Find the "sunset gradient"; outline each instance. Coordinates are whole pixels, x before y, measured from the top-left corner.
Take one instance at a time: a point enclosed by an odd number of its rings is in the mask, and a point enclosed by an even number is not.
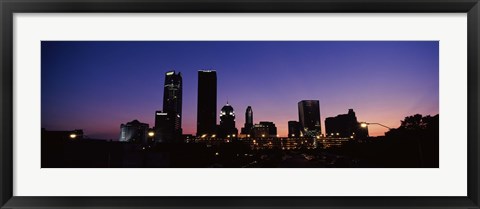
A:
[[[355,109],[358,121],[383,124],[396,129],[404,117],[415,114],[434,115],[439,113],[439,43],[435,41],[42,41],[41,66],[41,125],[48,130],[64,130],[83,129],[86,137],[118,140],[121,124],[136,119],[153,127],[155,111],[162,108],[164,76],[167,71],[174,70],[183,74],[183,113],[182,126],[184,134],[196,134],[197,98],[197,70],[212,69],[217,71],[217,112],[228,102],[234,108],[236,116],[236,126],[239,130],[244,124],[246,106],[252,106],[254,123],[262,121],[271,121],[275,123],[280,136],[287,136],[289,120],[298,120],[298,102],[302,100],[320,100],[321,131],[325,133],[324,118],[347,113],[348,109]],[[384,127],[371,125],[368,130],[371,136],[383,135],[388,130]]]

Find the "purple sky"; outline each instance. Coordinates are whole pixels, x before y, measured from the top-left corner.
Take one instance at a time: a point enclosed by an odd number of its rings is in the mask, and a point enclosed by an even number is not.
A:
[[[274,121],[281,136],[287,136],[287,120],[298,120],[297,103],[301,100],[319,100],[323,133],[325,118],[347,113],[349,108],[353,108],[359,121],[379,123],[395,128],[405,116],[416,114],[433,115],[439,113],[439,45],[437,41],[229,41],[109,41],[88,42],[84,41],[42,41],[41,96],[41,124],[48,130],[64,130],[83,129],[86,135],[93,138],[118,139],[120,131],[120,124],[136,119],[154,126],[154,112],[162,108],[164,74],[170,70],[180,71],[183,76],[183,129],[185,134],[196,134],[197,71],[201,69],[213,69],[217,71],[218,86],[217,111],[228,101],[236,111],[236,127],[240,130],[245,121],[244,114],[247,106],[252,106],[255,124],[261,121]],[[369,126],[371,136],[383,135],[386,129],[380,126]]]

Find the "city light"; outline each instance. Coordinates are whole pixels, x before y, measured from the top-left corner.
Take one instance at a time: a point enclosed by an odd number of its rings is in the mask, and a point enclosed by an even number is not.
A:
[[[190,93],[182,94],[187,89],[183,89],[183,85],[187,86],[195,75],[188,71],[184,74],[171,70],[163,71],[165,78],[165,83],[158,82],[158,87],[163,88],[163,109],[148,113],[149,117],[155,116],[154,124],[141,123],[137,120],[120,125],[120,140],[116,130],[108,143],[113,144],[117,142],[113,137],[117,137],[122,146],[117,148],[123,153],[126,142],[133,147],[135,152],[143,149],[150,150],[154,154],[159,153],[159,156],[153,155],[152,160],[147,162],[145,157],[139,159],[139,165],[162,164],[167,166],[173,163],[164,162],[165,157],[161,152],[171,152],[167,149],[180,150],[185,150],[185,152],[179,151],[172,162],[177,161],[179,166],[190,165],[198,161],[203,166],[224,167],[235,166],[261,159],[258,164],[249,166],[255,167],[270,166],[271,162],[279,162],[280,157],[284,162],[295,164],[299,160],[298,156],[307,149],[315,149],[315,152],[306,152],[318,157],[319,161],[311,162],[317,165],[324,162],[326,167],[331,160],[339,162],[337,166],[363,166],[364,160],[366,166],[374,165],[377,160],[381,166],[383,162],[394,162],[379,154],[379,158],[374,158],[376,153],[374,149],[383,150],[377,153],[389,153],[390,149],[387,139],[396,143],[396,138],[403,138],[410,137],[409,131],[401,127],[381,137],[376,137],[377,133],[376,125],[380,125],[392,131],[392,129],[377,122],[385,123],[390,126],[396,127],[397,123],[387,120],[377,119],[371,115],[365,122],[358,121],[352,108],[346,114],[342,114],[332,117],[336,108],[331,108],[338,100],[328,98],[338,96],[348,97],[352,95],[340,95],[342,88],[349,89],[354,85],[339,85],[317,100],[303,100],[297,103],[291,103],[290,99],[299,99],[295,93],[302,93],[294,90],[300,90],[313,92],[324,87],[316,85],[310,89],[303,89],[287,88],[286,94],[295,96],[282,98],[287,101],[289,106],[282,106],[276,109],[286,111],[268,111],[267,107],[284,104],[277,104],[273,102],[267,103],[269,106],[258,104],[250,99],[254,95],[245,88],[245,93],[240,93],[224,85],[230,81],[222,79],[227,78],[234,79],[234,74],[227,71],[218,78],[214,70],[198,70],[198,94],[192,93],[194,97],[190,98]],[[94,141],[96,136],[90,133],[85,133],[81,130],[64,130],[58,137],[70,139],[65,143],[93,143],[102,145],[103,141],[99,142]],[[415,140],[404,140],[407,146],[402,146],[402,153],[411,153],[426,147],[435,151],[436,147],[427,147],[429,141],[424,140],[418,147]],[[243,108],[248,104],[257,109],[255,120],[259,118],[265,120],[255,124],[252,107],[248,105],[245,115],[245,125],[240,132],[238,123],[236,123],[235,116],[243,115],[243,109],[235,109],[239,114],[235,114],[233,107]],[[244,155],[244,148],[249,149],[254,157],[248,161],[235,159],[231,160],[230,156]],[[321,129],[320,125],[324,121],[321,121],[319,103],[320,99],[325,99],[326,109],[330,112],[321,112],[325,119],[325,126]],[[268,96],[277,96],[275,91],[267,91],[270,86],[268,79],[259,86],[252,87],[252,89],[265,88]],[[380,108],[396,110],[400,115],[403,110],[393,106],[379,107],[374,106],[365,108],[375,110]],[[188,114],[195,104],[195,94],[197,98],[197,118]],[[217,111],[219,99],[227,97],[227,102],[221,111]],[[426,157],[431,150],[424,153],[414,154],[405,159],[423,158],[425,153]],[[277,149],[295,150],[295,152],[285,152],[281,155],[277,154]],[[328,147],[341,147],[344,142],[348,143],[345,149],[333,149],[327,150]],[[108,163],[113,162],[122,166],[119,159],[113,159],[109,156]],[[206,152],[211,156],[200,161],[194,159],[205,155]],[[235,96],[233,106],[228,103],[228,96]],[[192,105],[185,109],[182,116],[182,100],[184,105]],[[351,163],[350,159],[354,160],[361,159],[361,164]],[[374,144],[374,140],[384,140],[385,143]],[[375,98],[366,98],[360,102],[366,103],[371,99],[379,99]],[[59,132],[48,132],[54,138]],[[214,72],[207,76],[199,72]],[[310,95],[305,93],[305,97],[316,97],[316,94]],[[288,81],[289,77],[285,77],[278,81]],[[362,116],[369,116],[370,112],[359,114]],[[352,104],[342,104],[342,106],[350,105],[356,107],[357,103]],[[217,159],[220,153],[224,153],[221,160]],[[373,156],[372,159],[364,159],[364,156]],[[360,91],[368,96],[369,91]],[[431,132],[426,133],[418,136],[424,137]],[[372,133],[373,137],[369,136],[369,128]],[[182,160],[187,157],[193,159],[186,159],[184,164]],[[146,74],[158,80],[154,75]],[[133,162],[133,158],[124,158]],[[325,157],[324,161],[320,161],[320,157]],[[221,134],[218,138],[213,133]],[[196,122],[197,130],[193,130]],[[349,150],[354,150],[350,156]],[[102,154],[98,159],[104,159]],[[370,75],[361,74],[369,78]],[[209,158],[216,158],[210,162]],[[271,101],[277,101],[273,99],[267,98]],[[288,118],[288,131],[286,128]],[[151,92],[146,97],[151,97]],[[182,81],[182,75],[186,76]],[[54,159],[62,159],[61,156]],[[329,164],[328,167],[336,167]],[[398,122],[400,118],[394,119]],[[42,138],[44,133],[42,127]],[[384,151],[383,146],[388,149]],[[91,155],[96,153],[85,153]],[[262,98],[263,94],[257,97]],[[157,75],[162,75],[160,71]],[[142,114],[139,118],[144,118]],[[432,133],[437,133],[433,129]],[[298,112],[299,118],[296,119]],[[388,92],[392,94],[397,92]],[[278,115],[283,113],[287,115]],[[220,118],[220,124],[217,123]],[[351,135],[347,136],[349,131]],[[257,149],[266,149],[260,151]],[[423,166],[422,162],[418,164]],[[182,119],[184,119],[182,127]],[[321,134],[323,130],[325,134]]]
[[[362,121],[361,126],[363,128],[365,128],[369,125],[367,123],[363,122]]]
[[[368,125],[373,125],[371,124],[375,125],[378,125],[388,129],[391,130],[392,128],[382,124],[378,123],[371,123],[364,122],[360,123],[360,126],[363,128],[367,128]]]

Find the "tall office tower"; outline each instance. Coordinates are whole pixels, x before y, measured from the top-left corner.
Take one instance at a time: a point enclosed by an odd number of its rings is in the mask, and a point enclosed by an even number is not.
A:
[[[171,114],[174,116],[173,123],[174,121],[174,136],[181,136],[182,132],[182,128],[181,124],[182,118],[182,77],[179,71],[177,75],[174,71],[170,71],[165,74],[164,92],[163,105],[163,112]]]
[[[300,133],[301,127],[299,122],[297,121],[288,121],[288,137],[300,137]]]
[[[216,134],[216,119],[217,91],[217,80],[216,71],[212,70],[198,70],[198,91],[197,114],[197,136],[201,136],[205,134],[210,135]]]
[[[247,134],[245,135],[251,134],[251,130],[253,127],[253,112],[251,106],[248,106],[245,113],[245,122],[244,126],[241,130],[241,134]]]
[[[303,135],[311,137],[320,136],[321,132],[320,117],[319,100],[303,100],[298,103],[299,119],[299,120]]]
[[[227,104],[226,105],[222,107],[220,115],[219,137],[225,138],[226,137],[236,137],[238,134],[238,129],[236,129],[235,124],[235,115],[233,107],[227,102]]]
[[[163,143],[169,143],[174,142],[174,138],[179,136],[175,132],[175,124],[176,114],[171,113],[167,112],[157,111],[155,113],[155,131],[154,138],[156,142]]]

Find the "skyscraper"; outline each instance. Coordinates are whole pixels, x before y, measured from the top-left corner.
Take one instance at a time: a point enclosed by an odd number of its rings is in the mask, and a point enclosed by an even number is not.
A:
[[[235,115],[233,107],[227,102],[227,104],[226,105],[222,107],[221,111],[220,116],[219,136],[224,138],[229,136],[234,137],[238,134],[238,130],[235,126]]]
[[[156,142],[163,143],[169,143],[174,142],[175,132],[175,121],[174,121],[177,117],[171,113],[159,111],[155,111],[155,132],[154,137]]]
[[[301,128],[300,123],[297,121],[288,121],[288,137],[298,137],[300,136],[300,132]]]
[[[301,130],[304,136],[308,136],[312,137],[319,136],[321,133],[320,116],[319,101],[317,100],[303,100],[298,103],[299,119],[300,125],[302,130]]]
[[[217,93],[217,80],[216,71],[212,70],[198,70],[198,91],[197,114],[197,136],[201,136],[205,134],[209,135],[216,134],[216,117]]]
[[[182,128],[181,124],[182,120],[182,77],[179,71],[177,75],[174,71],[170,71],[165,74],[164,92],[163,105],[163,112],[171,114],[174,116],[173,123],[174,121],[174,135],[179,136],[182,134]]]
[[[244,126],[241,130],[241,134],[247,134],[245,135],[251,134],[251,130],[253,126],[253,112],[251,106],[248,106],[245,113],[245,122]]]

